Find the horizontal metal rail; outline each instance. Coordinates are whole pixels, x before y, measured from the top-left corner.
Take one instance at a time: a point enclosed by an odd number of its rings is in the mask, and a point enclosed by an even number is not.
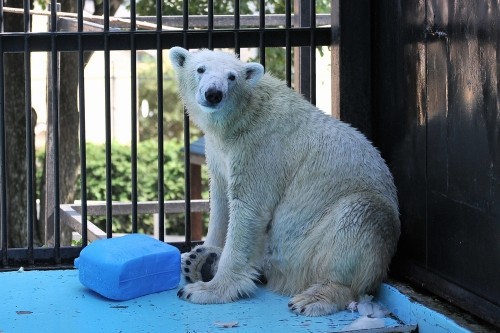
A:
[[[81,36],[82,42],[86,51],[99,51],[104,50],[104,39],[102,34],[87,32],[58,32],[57,34],[49,33],[28,34],[24,33],[3,33],[2,38],[4,52],[24,52],[24,42],[27,38],[31,52],[51,52],[51,39],[56,39],[55,51],[78,51],[78,36]],[[179,31],[162,31],[159,37],[162,49],[166,49],[184,44],[184,37],[188,36],[186,47],[194,49],[206,47],[207,39],[211,35],[214,48],[229,48],[234,47],[234,30],[227,30],[201,31],[194,30],[189,32]],[[132,32],[116,31],[108,31],[107,35],[109,50],[131,50],[131,34],[135,35],[135,46],[137,50],[157,49],[157,31],[138,31]],[[242,30],[238,31],[240,47],[259,47],[261,38],[266,39],[266,47],[284,47],[287,36],[287,30],[276,28],[270,28],[263,31],[259,30]],[[311,33],[314,32],[314,44],[318,46],[331,44],[331,27],[323,28],[295,28],[288,36],[291,47],[310,46],[312,41]]]
[[[61,221],[70,227],[74,231],[81,233],[83,223],[81,213],[81,204],[78,203],[74,204],[64,204],[60,206]],[[184,213],[186,204],[184,200],[164,201],[164,213],[169,214]],[[137,214],[159,214],[159,207],[157,201],[149,201],[147,202],[137,202]],[[87,201],[87,215],[98,216],[106,216],[106,202],[101,202]],[[129,202],[113,202],[113,216],[124,215],[128,215],[132,214],[133,203]],[[87,220],[87,224],[88,240],[93,241],[99,239],[106,238],[106,233],[90,221]],[[209,200],[203,199],[191,200],[191,212],[209,212]]]

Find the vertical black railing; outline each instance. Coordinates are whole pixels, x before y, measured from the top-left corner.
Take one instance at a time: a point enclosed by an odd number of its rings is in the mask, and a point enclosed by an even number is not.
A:
[[[162,1],[157,1],[156,12],[156,45],[157,67],[157,94],[158,116],[157,124],[158,130],[157,141],[158,139],[158,220],[159,240],[164,241],[165,228],[164,181],[164,147],[163,124],[163,111],[164,107],[163,98],[163,51],[161,39],[162,23]]]
[[[112,152],[111,143],[112,138],[111,133],[111,91],[110,86],[111,82],[110,73],[111,72],[110,65],[109,27],[110,29],[109,21],[110,19],[109,0],[104,0],[103,6],[104,22],[104,59],[105,91],[105,132],[106,140],[105,144],[106,158],[106,233],[108,238],[112,238],[112,163],[111,156]]]
[[[192,239],[191,234],[191,186],[190,163],[190,143],[189,120],[189,116],[184,108],[184,159],[185,167],[184,165],[185,173],[185,238],[186,248],[191,248]],[[188,0],[183,0],[183,46],[188,49],[188,40],[189,18],[189,13]]]
[[[266,58],[265,39],[264,35],[265,29],[265,2],[264,0],[260,0],[259,3],[259,54],[260,62],[265,68],[266,62],[265,56]]]
[[[33,150],[33,134],[32,130],[33,126],[32,122],[31,95],[31,55],[29,42],[30,24],[30,4],[28,0],[24,0],[24,56],[25,109],[26,159],[26,187],[27,231],[27,238],[28,260],[29,266],[34,263],[33,241],[34,237],[34,209],[33,205],[34,191],[34,185]]]
[[[290,37],[291,23],[291,0],[286,0],[285,5],[285,27],[286,31],[285,40],[285,79],[288,87],[291,87],[292,77],[292,50]]]
[[[212,35],[214,28],[214,7],[213,0],[208,0],[208,49],[213,49],[213,33]]]
[[[59,176],[59,93],[59,60],[57,46],[57,15],[58,5],[56,0],[52,0],[50,9],[51,11],[50,21],[51,43],[51,67],[52,87],[51,92],[52,108],[51,112],[52,116],[53,140],[52,155],[54,159],[53,168],[53,190],[54,199],[53,203],[54,235],[54,260],[57,265],[61,262],[60,245],[61,226],[60,225],[60,213],[59,209],[60,203]]]
[[[86,162],[86,149],[85,102],[85,85],[84,76],[85,56],[82,36],[83,28],[83,12],[84,0],[78,0],[77,18],[78,44],[78,82],[79,112],[80,134],[79,132],[80,144],[80,184],[81,190],[80,194],[81,198],[81,209],[82,227],[81,231],[82,241],[82,247],[86,246],[88,242],[87,221],[87,185]]]
[[[0,221],[2,261],[3,266],[8,266],[8,241],[7,204],[6,167],[6,152],[5,129],[5,104],[4,93],[5,89],[4,74],[4,52],[3,39],[0,37]],[[0,33],[4,33],[3,6],[3,1],[0,1]]]
[[[239,57],[240,53],[240,47],[241,49],[240,43],[240,39],[239,35],[240,31],[240,0],[235,0],[234,17],[234,51]]]
[[[137,132],[137,71],[136,64],[137,60],[136,39],[136,0],[130,0],[130,38],[131,48],[130,52],[131,74],[131,92],[130,90],[131,98],[131,193],[132,215],[132,233],[138,233],[138,206],[137,202],[138,200],[137,177]]]
[[[309,46],[310,52],[310,65],[309,69],[310,81],[309,86],[310,84],[310,93],[309,100],[314,106],[316,103],[316,44],[315,39],[316,17],[316,0],[311,0],[310,3],[309,13],[310,17],[309,22],[310,20],[310,48]]]

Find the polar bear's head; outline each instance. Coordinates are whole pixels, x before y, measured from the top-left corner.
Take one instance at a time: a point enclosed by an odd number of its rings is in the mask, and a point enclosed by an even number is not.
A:
[[[170,60],[176,72],[180,86],[180,93],[189,110],[191,106],[196,105],[205,113],[215,113],[224,110],[230,110],[242,102],[241,97],[248,88],[254,87],[264,74],[264,70],[263,66],[257,63],[244,63],[231,54],[223,52],[204,50],[197,52],[190,52],[185,49],[178,47],[173,47],[170,51]]]

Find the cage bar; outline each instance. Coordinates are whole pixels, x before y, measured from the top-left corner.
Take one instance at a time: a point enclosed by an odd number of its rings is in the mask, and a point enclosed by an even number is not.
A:
[[[60,249],[61,245],[60,241],[61,231],[59,207],[60,206],[59,171],[59,86],[59,60],[57,48],[57,42],[56,38],[57,34],[57,15],[58,5],[56,0],[51,0],[51,22],[50,26],[51,34],[51,62],[52,88],[51,90],[52,106],[51,114],[52,112],[53,142],[52,152],[54,157],[53,170],[53,192],[53,200],[54,238],[54,260],[56,264],[61,264],[61,256]]]
[[[309,20],[310,24],[310,36],[311,34],[310,41],[310,54],[309,59],[310,57],[309,70],[310,80],[309,84],[310,88],[310,96],[309,101],[314,105],[316,105],[316,44],[315,39],[316,17],[315,19],[316,13],[316,0],[310,0],[310,6],[309,10],[310,18]]]
[[[32,121],[31,92],[31,57],[29,41],[30,24],[29,1],[25,0],[23,4],[24,6],[24,31],[25,35],[24,44],[24,53],[25,97],[25,117],[26,163],[26,209],[27,237],[28,263],[33,266],[34,260],[33,248],[34,230],[34,209],[33,205],[34,193],[34,172],[33,145],[34,141],[32,129],[33,126]]]
[[[78,83],[79,91],[78,89],[79,103],[79,121],[80,129],[79,133],[80,143],[80,184],[81,190],[80,194],[81,200],[81,208],[82,226],[81,230],[82,244],[82,248],[88,245],[87,214],[87,186],[86,163],[86,139],[85,112],[84,65],[85,61],[84,56],[84,47],[81,32],[83,32],[83,0],[78,0],[78,8],[77,29],[80,34],[78,36]]]
[[[3,39],[0,37],[0,222],[2,262],[2,266],[8,266],[8,234],[7,211],[7,202],[6,195],[7,197],[6,176],[6,152],[5,129],[5,110],[4,91],[5,87],[4,74],[4,60]],[[3,16],[3,1],[0,1],[0,33],[4,33]]]
[[[189,121],[189,117],[184,107],[184,111],[184,155],[185,189],[185,248],[189,250],[192,246],[191,223],[191,188],[190,165],[190,140]],[[188,49],[188,42],[189,16],[188,0],[183,0],[183,47]]]
[[[214,7],[213,0],[208,0],[208,45],[208,49],[213,49],[213,35],[212,33],[214,29]]]
[[[106,212],[107,210],[106,219],[106,230],[107,238],[112,238],[112,163],[111,156],[112,152],[111,141],[111,104],[110,95],[111,91],[110,86],[110,57],[109,34],[108,36],[109,28],[109,18],[110,14],[109,9],[109,0],[104,0],[103,6],[104,22],[104,58],[105,92],[105,113],[106,159]]]
[[[158,133],[157,137],[158,143],[158,219],[159,239],[164,242],[165,228],[165,215],[164,200],[165,196],[164,191],[164,149],[163,126],[163,110],[164,106],[163,101],[163,51],[161,41],[162,19],[162,1],[157,1],[156,12],[156,23],[157,27],[156,34],[156,45],[157,67],[157,93],[158,115],[157,125],[158,129]]]
[[[286,0],[285,5],[285,27],[286,31],[285,40],[285,78],[287,86],[291,87],[291,78],[292,70],[291,72],[292,64],[292,51],[290,38],[291,20],[291,0]]]
[[[259,3],[259,52],[260,62],[265,68],[266,60],[265,62],[266,49],[264,32],[265,30],[265,2],[264,0],[260,0]]]
[[[234,15],[234,51],[239,57],[240,55],[240,47],[241,49],[240,42],[239,34],[240,26],[240,0],[235,0]]]
[[[137,60],[136,39],[135,30],[136,32],[136,1],[132,0],[130,3],[130,18],[131,16],[130,25],[130,34],[131,48],[130,53],[131,89],[130,93],[131,97],[131,191],[132,213],[132,233],[138,233],[138,222],[137,203],[138,199],[137,178],[137,98],[137,71],[136,64]]]

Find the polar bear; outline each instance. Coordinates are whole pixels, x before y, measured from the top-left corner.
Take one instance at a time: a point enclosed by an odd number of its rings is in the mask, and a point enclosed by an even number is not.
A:
[[[178,291],[178,297],[194,303],[224,303],[251,296],[261,275],[265,278],[269,288],[282,294],[293,296],[287,306],[292,312],[309,316],[326,315],[344,309],[346,305],[376,288],[385,276],[391,259],[396,249],[400,228],[397,197],[392,175],[379,153],[363,135],[349,125],[324,114],[279,80],[266,73],[260,64],[243,62],[230,53],[206,50],[191,52],[179,47],[170,49],[170,60],[176,72],[181,97],[193,122],[204,132],[206,139],[206,155],[210,180],[210,217],[207,237],[204,244],[182,255],[182,270],[188,283]]]

